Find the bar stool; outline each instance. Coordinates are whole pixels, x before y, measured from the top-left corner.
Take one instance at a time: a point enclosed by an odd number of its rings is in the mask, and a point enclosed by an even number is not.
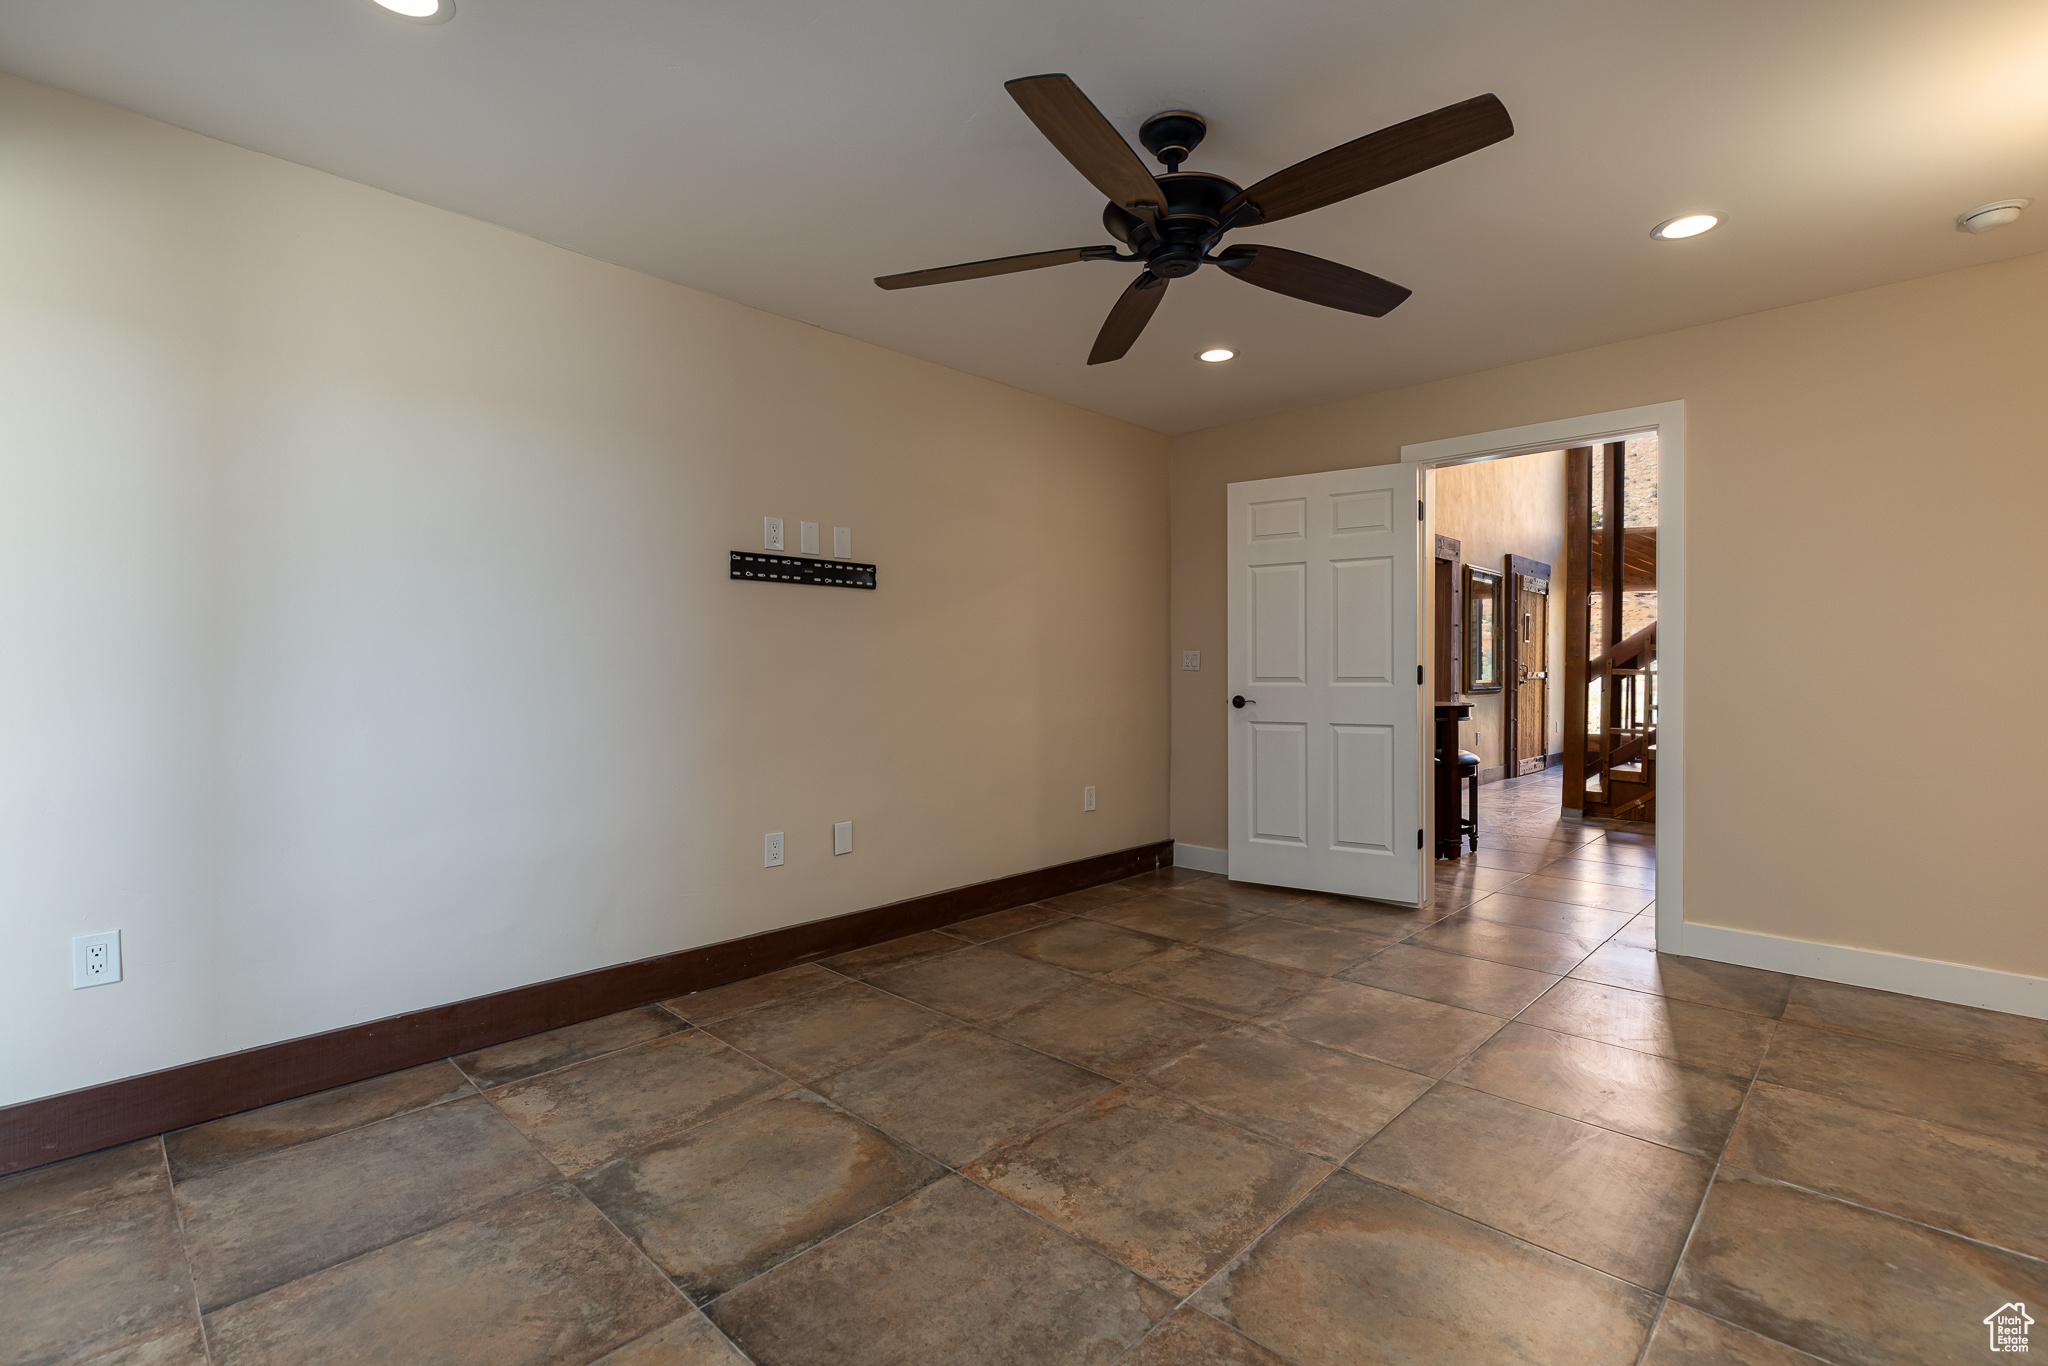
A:
[[[1457,837],[1451,842],[1455,857],[1463,840],[1469,838],[1472,851],[1476,852],[1478,845],[1478,824],[1479,758],[1474,752],[1459,750],[1454,782],[1462,780],[1466,784],[1467,809],[1458,821]],[[1443,750],[1438,750],[1436,756],[1440,772],[1444,766]]]

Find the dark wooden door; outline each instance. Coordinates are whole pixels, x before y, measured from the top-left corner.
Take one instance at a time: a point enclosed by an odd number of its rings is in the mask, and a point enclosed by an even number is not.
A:
[[[1541,771],[1546,765],[1549,667],[1548,644],[1548,580],[1523,576],[1518,586],[1519,620],[1516,624],[1517,666],[1514,688],[1516,752],[1511,762],[1511,773],[1519,775]]]

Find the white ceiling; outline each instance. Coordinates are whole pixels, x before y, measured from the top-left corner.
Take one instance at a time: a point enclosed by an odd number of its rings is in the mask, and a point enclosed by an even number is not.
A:
[[[1954,215],[1989,199],[2048,196],[2048,7],[2035,0],[1582,0],[1179,0],[462,0],[451,24],[412,26],[351,0],[0,0],[0,64],[5,70],[787,316],[1172,433],[2047,249],[2048,204],[2015,226],[1976,238],[1953,231]],[[1146,114],[1180,105],[1207,115],[1213,132],[1190,164],[1244,183],[1361,133],[1488,90],[1503,98],[1519,130],[1508,142],[1355,200],[1234,237],[1326,255],[1410,286],[1416,296],[1383,321],[1318,308],[1202,271],[1173,290],[1128,359],[1092,369],[1083,363],[1098,324],[1136,267],[1095,263],[914,291],[880,292],[872,275],[1103,241],[1099,197],[1043,140],[1000,88],[1007,77],[1067,71],[1131,139]],[[1725,227],[1689,243],[1654,243],[1645,234],[1661,218],[1703,208],[1726,215]],[[1193,358],[1216,343],[1241,353],[1220,367]]]

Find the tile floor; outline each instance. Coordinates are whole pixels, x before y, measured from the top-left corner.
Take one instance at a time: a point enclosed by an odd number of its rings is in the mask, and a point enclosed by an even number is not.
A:
[[[2010,1301],[2048,1305],[2048,1023],[1656,954],[1650,935],[1654,834],[1558,821],[1554,779],[1489,787],[1485,849],[1439,869],[1441,903],[1428,914],[1163,870],[0,1180],[0,1362],[247,1366],[313,1362],[783,1366],[974,1363],[1432,1363],[1938,1363],[1990,1357],[1982,1318]]]

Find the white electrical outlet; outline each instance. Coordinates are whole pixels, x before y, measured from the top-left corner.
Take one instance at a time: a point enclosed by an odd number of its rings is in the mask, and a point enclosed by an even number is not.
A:
[[[78,989],[116,983],[122,980],[119,930],[73,937],[73,989]]]
[[[814,555],[819,554],[819,523],[800,522],[800,553]]]
[[[1181,668],[1185,671],[1199,671],[1201,666],[1201,652],[1197,650],[1183,650]]]
[[[1096,790],[1094,786],[1085,786],[1084,791],[1084,812],[1093,812],[1096,808]]]
[[[784,862],[784,832],[773,832],[765,835],[763,850],[764,868],[782,866]]]
[[[853,848],[853,823],[849,821],[835,823],[833,830],[833,852],[835,856],[851,853]]]
[[[833,557],[843,559],[852,559],[851,535],[850,528],[834,526],[833,531]]]
[[[783,522],[780,517],[764,517],[764,550],[779,551],[785,549]]]

